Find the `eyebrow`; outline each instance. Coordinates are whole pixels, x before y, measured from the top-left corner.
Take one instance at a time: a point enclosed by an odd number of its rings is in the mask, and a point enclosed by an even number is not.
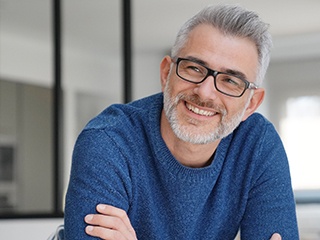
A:
[[[244,80],[248,81],[246,75],[242,72],[237,70],[224,68],[220,71],[216,70],[214,70],[208,67],[208,63],[205,61],[196,57],[192,56],[186,56],[186,58],[190,60],[205,66],[206,67],[214,71],[226,73],[234,76]]]

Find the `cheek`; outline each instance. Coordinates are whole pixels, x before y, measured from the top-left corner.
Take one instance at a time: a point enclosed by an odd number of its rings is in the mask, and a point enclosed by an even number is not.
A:
[[[175,95],[179,94],[188,95],[192,95],[196,94],[195,91],[198,85],[191,83],[185,81],[179,78],[173,78],[169,81],[172,83],[170,86],[172,90],[172,94],[173,92]]]
[[[169,78],[165,86],[165,91],[166,89],[169,93],[171,97],[175,97],[175,96],[184,91],[182,87],[182,84],[179,83],[179,79],[173,78]]]
[[[245,101],[238,101],[241,99],[230,99],[230,101],[224,102],[223,103],[227,111],[227,114],[229,118],[236,115],[240,113],[244,113],[246,106],[247,105]]]

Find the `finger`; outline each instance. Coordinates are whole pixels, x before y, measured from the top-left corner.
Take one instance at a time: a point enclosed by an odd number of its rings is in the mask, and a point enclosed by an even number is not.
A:
[[[126,212],[123,210],[110,205],[100,204],[98,205],[97,206],[97,210],[98,212],[103,214],[106,215],[117,217],[121,219],[127,228],[129,232],[131,232],[135,237],[136,235],[134,228],[132,226],[128,216]]]
[[[113,229],[121,231],[121,229],[123,229],[127,230],[126,226],[124,224],[121,219],[116,217],[99,214],[90,214],[85,217],[85,222],[91,225],[99,226],[102,227],[110,229]]]
[[[280,234],[276,233],[274,234],[273,234],[270,240],[281,240],[282,239]]]
[[[87,226],[85,230],[87,234],[91,236],[98,237],[104,240],[111,240],[115,239],[120,240],[130,240],[134,238],[127,238],[120,233],[119,231],[102,227],[96,226]]]
[[[97,214],[90,214],[85,217],[85,222],[91,225],[106,229],[107,230],[114,230],[119,232],[124,236],[130,237],[133,236],[121,219],[117,217],[107,215]],[[102,230],[98,231],[101,232]]]
[[[85,217],[85,222],[89,224],[90,224],[91,227],[98,227],[94,234],[103,234],[98,236],[101,237],[106,237],[106,236],[110,237],[110,234],[115,235],[113,234],[118,234],[122,236],[126,239],[136,239],[136,237],[135,232],[130,231],[124,223],[119,217],[115,216],[106,215],[100,214],[90,214]],[[93,228],[88,228],[91,229]]]

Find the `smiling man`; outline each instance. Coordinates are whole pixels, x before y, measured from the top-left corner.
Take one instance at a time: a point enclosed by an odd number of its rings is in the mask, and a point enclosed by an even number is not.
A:
[[[287,158],[281,140],[271,123],[255,111],[263,101],[264,91],[260,86],[268,67],[271,38],[267,30],[267,25],[254,13],[237,6],[221,5],[216,7],[207,7],[185,23],[178,34],[171,56],[165,56],[160,65],[160,76],[163,92],[131,103],[114,105],[108,108],[90,122],[81,133],[75,146],[70,181],[66,200],[65,219],[66,239],[90,239],[94,237],[105,239],[234,239],[239,231],[242,239],[279,239],[278,232],[283,239],[293,240],[299,239],[298,234],[294,202]]]

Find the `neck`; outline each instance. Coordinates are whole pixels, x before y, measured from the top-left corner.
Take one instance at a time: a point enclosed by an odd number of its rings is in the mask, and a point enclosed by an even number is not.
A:
[[[165,114],[162,112],[161,121],[161,134],[167,146],[172,154],[182,165],[195,168],[199,168],[204,167],[210,165],[213,159],[213,155],[217,147],[220,142],[220,140],[211,143],[205,144],[194,144],[187,142],[183,141],[176,137],[176,136],[172,130],[170,125],[166,118]]]

